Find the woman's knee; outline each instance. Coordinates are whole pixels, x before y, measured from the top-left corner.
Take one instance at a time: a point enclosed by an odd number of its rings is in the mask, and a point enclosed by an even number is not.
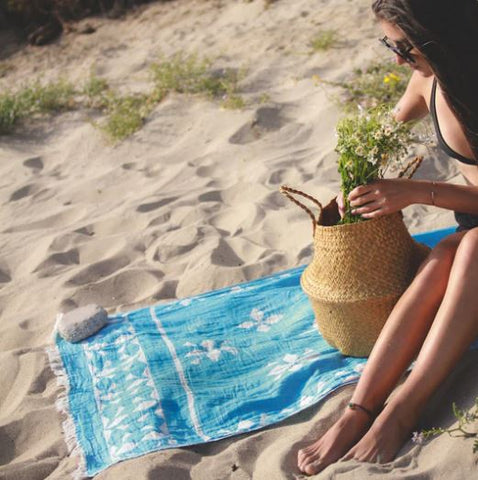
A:
[[[478,228],[474,228],[466,232],[460,242],[456,254],[456,260],[465,262],[469,265],[472,261],[478,263]]]
[[[436,260],[441,263],[446,264],[450,269],[452,264],[458,248],[463,238],[464,234],[463,233],[450,236],[442,240],[434,247],[429,255],[428,259],[432,260]]]
[[[434,285],[433,292],[439,296],[444,293],[457,249],[459,245],[462,235],[457,236],[453,235],[439,242],[431,251],[426,259],[420,266],[414,280],[414,286],[421,285],[428,289],[432,279]]]

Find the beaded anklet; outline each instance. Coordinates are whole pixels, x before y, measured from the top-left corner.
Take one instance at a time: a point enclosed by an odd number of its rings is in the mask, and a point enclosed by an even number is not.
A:
[[[352,410],[360,410],[367,414],[372,421],[375,420],[376,416],[372,411],[361,405],[353,402],[351,402],[348,404],[348,408],[350,408]]]

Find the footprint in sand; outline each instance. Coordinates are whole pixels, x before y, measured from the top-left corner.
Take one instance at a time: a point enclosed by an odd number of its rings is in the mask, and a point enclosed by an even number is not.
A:
[[[246,202],[229,207],[224,207],[215,215],[210,218],[209,223],[218,230],[226,232],[231,236],[237,235],[244,231],[253,231],[257,228],[259,228],[266,215],[265,211],[260,205],[256,205],[252,202],[248,203],[244,203]]]
[[[0,450],[0,465],[6,465],[15,458],[15,453],[16,449],[14,441],[6,431],[5,427],[0,428],[0,444],[2,447]]]
[[[37,157],[33,157],[28,159],[23,162],[23,165],[28,168],[32,169],[33,173],[37,173],[43,169],[44,165],[41,157],[39,156]]]
[[[73,265],[77,265],[80,263],[79,256],[79,250],[75,248],[64,252],[60,252],[54,253],[49,256],[43,261],[35,268],[34,273],[37,273],[40,278],[52,276],[57,274],[65,270]]]
[[[270,175],[267,183],[271,185],[281,185],[287,182],[283,179],[285,179],[287,175],[287,169],[280,169],[271,173],[271,175]]]
[[[11,281],[11,275],[7,266],[8,265],[2,264],[0,264],[0,284],[5,283],[7,283]]]
[[[211,191],[205,193],[198,196],[198,200],[201,202],[213,202],[211,201],[217,202],[221,202],[222,200],[221,192],[219,191]]]
[[[91,303],[95,303],[103,306],[106,308],[113,306],[118,307],[118,301],[121,300],[121,305],[126,305],[144,301],[150,302],[152,297],[157,293],[160,282],[164,275],[163,271],[157,270],[129,269],[118,273],[98,282],[83,286],[75,291],[69,297],[69,302],[73,305],[85,305]],[[64,307],[66,299],[61,303]]]
[[[244,259],[240,258],[227,242],[221,239],[218,246],[212,251],[211,258],[211,264],[216,265],[227,267],[235,267],[244,265]]]
[[[195,248],[195,245],[186,245],[182,246],[172,245],[163,245],[157,248],[153,256],[153,260],[164,264],[172,262],[177,262],[179,261],[178,257],[186,254]]]
[[[136,163],[134,162],[126,162],[128,163],[124,163],[120,166],[125,170],[133,170],[136,165]]]
[[[31,380],[28,390],[27,394],[42,394],[47,389],[48,383],[51,379],[51,371],[49,365],[43,363],[43,367],[40,371],[36,371],[34,376]]]
[[[95,233],[93,225],[88,225],[86,226],[85,226],[75,230],[74,232],[83,235],[92,237]]]
[[[168,204],[176,200],[177,200],[178,197],[170,197],[155,202],[147,203],[142,204],[137,207],[136,211],[142,213],[150,212]]]
[[[50,244],[49,251],[53,253],[63,253],[75,249],[79,246],[89,242],[94,235],[94,231],[91,230],[87,227],[82,227],[82,228],[69,232],[55,236]]]
[[[166,264],[172,262],[176,263],[183,260],[183,255],[185,255],[196,247],[204,237],[204,233],[200,230],[193,226],[188,226],[170,231],[163,234],[149,245],[145,253],[146,257],[151,261]]]
[[[153,227],[161,225],[166,224],[170,221],[172,213],[170,212],[165,212],[164,214],[154,218],[147,226],[147,228]]]
[[[125,255],[118,255],[111,258],[97,262],[86,267],[67,281],[65,285],[68,286],[80,286],[96,282],[101,279],[109,276],[119,270],[123,268],[130,263],[130,258]]]
[[[33,184],[29,184],[25,186],[18,189],[14,192],[12,194],[9,199],[10,202],[17,201],[28,196],[30,196],[39,191],[39,187],[37,185]]]
[[[45,229],[54,228],[60,226],[63,228],[75,222],[84,215],[85,208],[70,208],[46,217],[40,220],[25,224],[15,225],[3,231],[2,233],[12,233],[26,231]]]
[[[33,455],[31,458],[39,459],[39,462],[35,462],[36,466],[48,457],[62,456],[67,454],[66,446],[62,446],[58,439],[61,438],[61,425],[58,419],[58,413],[53,405],[49,408],[42,408],[40,412],[34,409],[29,411],[19,418],[9,418],[0,429],[0,438],[2,441],[2,451],[7,450],[4,454],[9,455],[8,448],[9,442],[3,443],[5,437],[12,439],[15,447],[14,457]],[[26,472],[23,468],[16,471],[16,478],[47,478],[51,472],[44,476],[45,468],[35,468],[35,475],[31,476],[32,472]],[[30,432],[26,436],[25,431]],[[28,468],[28,463],[24,468]]]
[[[272,107],[261,107],[256,112],[252,121],[243,126],[234,134],[230,137],[229,142],[233,144],[238,144],[240,145],[255,142],[263,136],[268,133],[276,131],[280,129],[290,121],[288,118],[283,115],[280,108]]]
[[[179,282],[175,280],[166,281],[162,282],[161,289],[156,293],[154,295],[152,299],[153,301],[157,301],[169,299],[176,299],[177,297],[176,291],[178,283]]]

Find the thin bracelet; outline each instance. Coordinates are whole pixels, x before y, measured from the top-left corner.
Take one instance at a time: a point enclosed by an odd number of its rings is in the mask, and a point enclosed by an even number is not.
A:
[[[431,202],[433,206],[436,206],[435,201],[435,194],[436,182],[434,181],[432,181],[432,188],[430,194],[431,192]]]
[[[367,414],[372,421],[376,418],[376,415],[370,410],[366,408],[359,404],[353,402],[349,402],[348,407],[353,410],[360,410]]]

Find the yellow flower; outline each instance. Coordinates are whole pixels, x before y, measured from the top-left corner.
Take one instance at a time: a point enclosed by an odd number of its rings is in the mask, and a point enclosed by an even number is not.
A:
[[[391,82],[396,83],[400,81],[400,77],[397,75],[393,73],[387,74],[384,78],[383,82],[386,84],[390,83]]]
[[[314,80],[315,85],[319,84],[322,80],[320,76],[316,74],[315,73],[312,77],[313,82]]]

